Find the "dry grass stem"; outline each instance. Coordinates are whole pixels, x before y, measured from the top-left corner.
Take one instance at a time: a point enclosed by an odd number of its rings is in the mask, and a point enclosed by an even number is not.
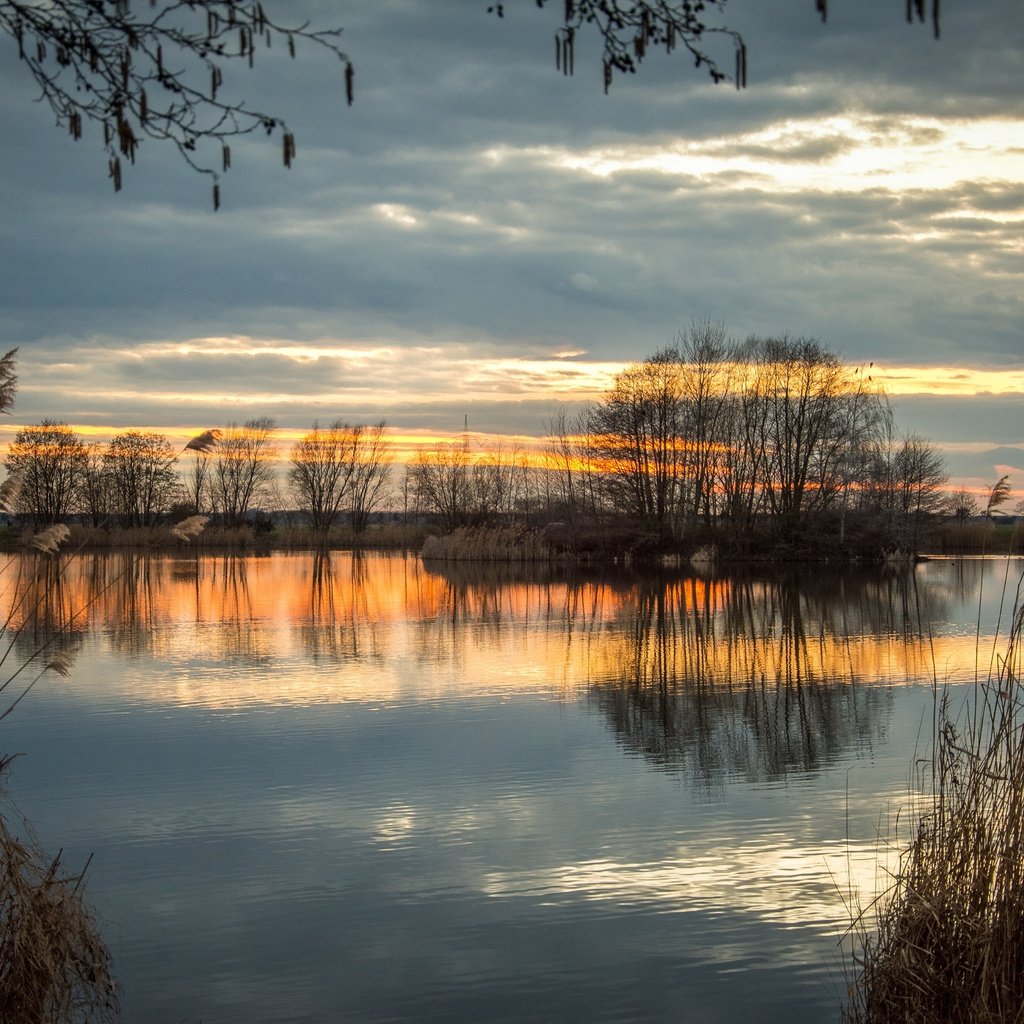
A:
[[[6,818],[0,815],[0,1020],[14,1024],[73,1024],[116,1020],[118,1012],[117,990],[111,977],[111,956],[84,901],[82,884],[85,873],[66,874],[59,858],[48,858],[30,837],[14,835]]]
[[[877,934],[862,931],[855,960],[857,975],[844,1019],[855,1024],[1001,1024],[1024,1021],[1024,693],[1020,675],[1024,608],[1019,587],[1006,651],[991,679],[976,686],[975,694],[960,714],[950,707],[948,697],[937,698],[935,750],[928,793],[916,832],[902,856],[891,888],[880,898]]]

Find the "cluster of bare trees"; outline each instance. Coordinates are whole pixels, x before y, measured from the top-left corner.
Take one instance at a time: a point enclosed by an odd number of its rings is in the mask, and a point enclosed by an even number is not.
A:
[[[519,515],[529,515],[538,508],[537,478],[524,451],[517,449],[507,450],[500,447],[487,451],[474,451],[466,436],[458,441],[449,442],[419,453],[408,469],[403,487],[403,508],[406,513],[435,515],[448,532],[462,526],[478,525]]]
[[[667,541],[707,533],[794,540],[828,528],[840,542],[868,532],[873,541],[914,548],[923,525],[949,509],[944,463],[934,446],[916,435],[900,436],[884,393],[865,369],[851,367],[814,340],[783,337],[732,342],[718,323],[693,323],[675,345],[623,370],[600,401],[574,416],[561,409],[547,424],[547,448],[543,467],[520,450],[477,451],[466,436],[419,453],[406,473],[401,503],[408,513],[433,515],[445,529],[503,521],[511,517],[565,523],[570,530],[628,522]]]
[[[177,495],[177,478],[174,468],[176,453],[166,436],[132,429],[116,436],[105,446],[88,443],[67,424],[47,419],[38,424],[18,431],[5,459],[9,478],[18,481],[18,490],[12,507],[30,517],[34,526],[52,525],[77,512],[95,523],[116,522],[126,526],[154,524],[169,507]]]
[[[898,434],[884,393],[865,370],[849,366],[814,340],[783,337],[732,342],[718,323],[693,323],[674,345],[622,371],[601,400],[573,418],[560,411],[548,425],[548,446],[544,466],[521,449],[474,449],[468,436],[421,451],[407,468],[397,504],[414,518],[432,517],[446,529],[504,521],[516,517],[597,529],[619,520],[666,541],[706,534],[794,541],[828,529],[840,542],[867,534],[875,541],[914,548],[921,527],[940,512],[965,517],[972,511],[966,491],[951,499],[942,491],[947,479],[941,456],[927,440]],[[214,513],[229,527],[249,521],[256,510],[297,509],[316,533],[346,521],[357,533],[365,530],[373,513],[391,504],[392,447],[384,424],[314,423],[283,460],[273,419],[261,417],[216,432],[216,443],[177,451],[164,435],[130,429],[103,445],[88,444],[65,424],[48,420],[19,431],[5,459],[9,477],[19,482],[14,507],[42,527],[77,513],[95,524],[154,525],[175,509],[183,515]]]
[[[65,423],[48,420],[18,431],[5,459],[9,479],[18,483],[9,505],[37,527],[60,522],[75,514],[94,525],[153,526],[174,512],[183,515],[214,513],[224,525],[237,526],[249,520],[255,511],[281,508],[286,499],[281,493],[278,466],[281,453],[274,421],[266,416],[207,433],[210,442],[178,450],[166,436],[152,431],[127,430],[104,444],[90,444]],[[365,530],[370,514],[380,508],[386,495],[392,456],[384,424],[352,426],[337,420],[324,430],[317,425],[292,447],[286,477],[293,501],[315,530],[324,530],[346,517],[355,531]]]
[[[768,533],[795,538],[811,527],[833,522],[842,536],[850,524],[870,522],[897,543],[912,544],[923,521],[944,508],[946,474],[939,453],[922,438],[898,436],[885,395],[865,371],[848,366],[814,340],[774,338],[732,343],[718,323],[693,324],[675,345],[620,373],[604,399],[572,421],[562,414],[550,426],[550,459],[565,520],[623,514],[662,536],[679,537],[697,528],[728,529],[736,536]]]
[[[306,515],[312,529],[323,532],[330,528],[346,512],[353,531],[360,533],[366,528],[371,514],[382,506],[387,496],[392,460],[392,452],[384,421],[371,426],[351,425],[338,420],[323,429],[314,421],[313,428],[293,447],[288,475],[293,494]]]

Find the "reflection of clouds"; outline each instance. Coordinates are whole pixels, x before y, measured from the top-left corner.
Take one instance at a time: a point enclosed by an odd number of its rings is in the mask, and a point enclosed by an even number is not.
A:
[[[527,870],[489,872],[483,881],[483,892],[495,898],[527,897],[555,904],[579,900],[670,913],[716,910],[752,913],[771,924],[815,926],[834,936],[850,923],[849,906],[859,906],[865,893],[870,897],[885,888],[898,853],[874,843],[827,843],[816,846],[802,846],[781,836],[765,836],[754,842],[737,842],[701,850],[698,843],[679,848],[678,856],[632,863],[604,858]]]
[[[393,804],[384,808],[376,820],[373,830],[374,839],[380,845],[387,848],[400,848],[414,832],[417,825],[417,810],[409,804]]]

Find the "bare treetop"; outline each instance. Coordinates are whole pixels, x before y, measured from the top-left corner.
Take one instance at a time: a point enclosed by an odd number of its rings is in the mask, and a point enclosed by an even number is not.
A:
[[[20,60],[27,66],[60,125],[78,140],[87,121],[101,126],[108,159],[108,172],[116,190],[121,188],[124,162],[134,163],[138,147],[145,138],[172,143],[190,167],[212,177],[214,207],[220,206],[219,176],[231,166],[230,141],[237,136],[261,132],[281,138],[283,164],[289,167],[295,155],[295,139],[282,118],[221,97],[225,64],[236,62],[252,67],[258,50],[269,49],[275,38],[294,58],[298,42],[310,42],[335,54],[345,66],[337,93],[352,104],[355,72],[339,44],[340,28],[314,29],[307,24],[287,25],[270,19],[259,0],[174,0],[133,4],[126,0],[0,0],[0,28],[16,39]],[[220,147],[213,160],[200,151],[204,141]]]
[[[707,15],[724,10],[727,0],[564,0],[563,22],[555,36],[556,65],[566,76],[574,73],[576,40],[578,33],[596,31],[602,39],[604,89],[607,94],[616,73],[635,73],[649,49],[662,48],[669,53],[680,47],[692,55],[696,68],[704,68],[715,83],[732,78],[739,89],[746,85],[746,47],[739,33],[727,27],[708,24]],[[704,46],[704,36],[715,34],[730,37],[735,51],[735,73],[730,76]],[[505,3],[495,3],[488,9],[500,17],[505,15]],[[536,0],[538,8],[546,6],[549,0]]]
[[[0,30],[16,40],[19,58],[32,75],[58,122],[77,141],[89,121],[101,127],[113,188],[120,190],[126,165],[134,163],[139,145],[146,139],[171,143],[190,167],[212,178],[214,209],[220,206],[220,175],[231,166],[231,139],[260,131],[280,140],[283,163],[289,167],[296,154],[296,140],[282,117],[221,96],[225,67],[231,63],[253,68],[257,52],[277,42],[294,58],[299,43],[310,43],[337,56],[343,66],[337,86],[338,101],[353,102],[355,69],[340,45],[341,28],[314,28],[307,22],[288,24],[270,18],[260,0],[60,0],[0,0]],[[576,40],[580,33],[601,37],[604,88],[607,93],[615,75],[635,73],[650,50],[683,51],[717,83],[731,79],[739,89],[747,83],[747,47],[739,31],[713,21],[726,10],[727,0],[563,0],[562,20],[555,33],[555,64],[566,76],[574,73]],[[927,10],[938,36],[939,0],[905,0],[907,20],[925,20]],[[706,45],[714,35],[728,39],[734,52],[735,67],[724,67]],[[485,10],[504,18],[506,3],[493,1]],[[814,9],[825,19],[828,0],[814,0]],[[534,0],[537,8],[546,8],[550,0]]]

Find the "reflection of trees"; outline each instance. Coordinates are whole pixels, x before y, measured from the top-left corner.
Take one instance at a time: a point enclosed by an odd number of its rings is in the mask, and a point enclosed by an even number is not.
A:
[[[329,551],[313,552],[309,576],[309,603],[308,616],[296,625],[304,649],[315,663],[374,659],[383,660],[385,653],[382,632],[386,625],[372,611],[378,605],[370,596],[376,582],[368,572],[366,559],[358,551],[346,556],[341,571]]]
[[[481,661],[481,652],[493,652],[492,657],[504,660],[508,653],[535,657],[549,671],[562,673],[558,678],[572,686],[591,643],[604,643],[594,634],[603,622],[615,621],[622,597],[629,592],[631,578],[620,569],[606,567],[593,572],[539,563],[488,563],[452,562],[431,564],[418,583],[422,594],[429,594],[429,601],[419,601],[421,612],[414,621],[416,656],[426,664],[455,663],[460,669],[471,651]],[[562,665],[552,664],[541,641],[555,639],[551,646],[562,651]]]
[[[12,571],[4,573],[4,630],[6,642],[2,649],[4,676],[5,680],[33,658],[43,657],[47,662],[57,656],[73,653],[81,643],[89,624],[76,603],[75,593],[59,560],[45,555],[20,558]]]
[[[198,608],[197,619],[204,621],[211,619],[216,623],[217,654],[224,659],[237,661],[247,665],[270,664],[273,659],[272,646],[265,623],[257,611],[249,579],[250,558],[227,554],[213,560],[210,582],[210,590],[216,602],[214,614]]]
[[[709,786],[733,772],[768,779],[818,765],[878,736],[885,727],[887,699],[879,684],[930,678],[933,664],[957,665],[959,639],[940,628],[934,646],[921,638],[929,622],[974,621],[980,573],[994,573],[992,564],[939,565],[859,575],[761,571],[756,575],[706,578],[614,568],[449,564],[428,568],[418,558],[336,553],[157,557],[117,554],[72,558],[16,557],[7,592],[0,595],[22,660],[59,634],[58,653],[89,630],[124,656],[293,666],[297,657],[321,666],[350,666],[355,672],[309,675],[308,683],[326,691],[371,697],[389,688],[420,695],[450,688],[462,692],[560,691],[571,697],[583,690],[609,716],[623,744],[671,770],[685,771]]]
[[[950,614],[946,592],[918,588],[914,571],[829,574],[786,571],[713,579],[629,574],[554,578],[502,567],[499,573],[463,565],[444,567],[444,605],[435,618],[419,623],[422,650],[445,651],[450,659],[469,644],[509,652],[528,643],[536,650],[545,631],[555,656],[564,651],[565,677],[588,680],[590,702],[607,715],[622,745],[664,769],[684,774],[708,794],[736,775],[753,780],[776,780],[793,771],[812,771],[884,735],[892,697],[884,684],[929,677],[932,656],[924,625]]]
[[[609,673],[591,686],[591,699],[609,718],[622,745],[663,768],[689,776],[706,794],[717,790],[734,774],[749,780],[775,780],[792,771],[812,771],[884,733],[891,699],[887,688],[869,685],[876,666],[860,651],[859,639],[889,632],[884,625],[903,619],[912,596],[912,579],[802,579],[794,576],[769,579],[683,580],[635,589],[631,632],[607,666]],[[901,633],[890,642],[925,649],[923,640]]]

